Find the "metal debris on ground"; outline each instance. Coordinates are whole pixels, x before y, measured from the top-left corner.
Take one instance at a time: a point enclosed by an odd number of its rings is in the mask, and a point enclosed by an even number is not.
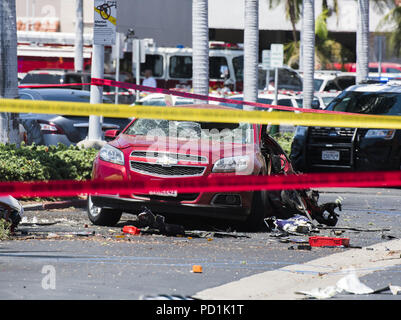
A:
[[[151,212],[151,210],[144,206],[142,208],[142,212],[138,215],[139,227],[148,227],[152,229],[144,230],[142,231],[150,233],[155,229],[158,230],[161,234],[173,236],[180,235],[185,235],[185,230],[183,226],[174,224],[169,224],[165,222],[165,217],[161,215],[157,214],[156,215]]]

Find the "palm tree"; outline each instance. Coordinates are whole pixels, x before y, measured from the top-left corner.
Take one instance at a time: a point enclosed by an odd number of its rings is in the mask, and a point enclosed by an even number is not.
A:
[[[378,28],[379,30],[387,26],[390,26],[392,30],[388,37],[389,43],[390,48],[392,48],[393,54],[400,57],[401,51],[401,6],[395,6],[393,2],[391,10],[383,17],[379,23]]]
[[[311,108],[313,99],[314,91],[314,67],[315,45],[315,29],[314,6],[314,0],[303,0],[303,30],[302,34],[303,38],[301,40],[303,43],[303,108]]]
[[[74,65],[75,71],[83,71],[83,0],[75,0],[76,17],[75,32],[76,32],[75,39],[75,50]]]
[[[244,15],[244,86],[244,100],[247,101],[256,102],[258,93],[258,74],[259,32],[258,14],[259,4],[259,0],[245,0]],[[254,108],[246,105],[246,109],[251,110]]]
[[[208,0],[193,0],[192,18],[193,22],[192,26],[193,40],[193,89],[196,94],[208,95],[209,89],[209,40],[208,17]],[[197,103],[202,103],[202,101],[197,101]]]
[[[0,98],[8,98],[13,99],[18,98],[18,77],[17,54],[17,39],[16,16],[16,9],[15,0],[2,0],[0,3],[0,82]],[[19,136],[18,114],[4,112],[0,114],[0,143],[14,143],[19,144],[20,141]]]
[[[356,62],[356,83],[360,83],[367,79],[368,75],[369,51],[369,0],[358,0],[358,14],[357,23],[356,46],[356,51],[357,55]]]
[[[299,22],[301,15],[302,0],[286,0],[285,3],[285,10],[286,18],[291,21],[292,30],[293,42],[297,42],[296,28],[296,24]],[[269,0],[269,8],[272,8],[278,6],[278,5],[283,2],[279,0]]]

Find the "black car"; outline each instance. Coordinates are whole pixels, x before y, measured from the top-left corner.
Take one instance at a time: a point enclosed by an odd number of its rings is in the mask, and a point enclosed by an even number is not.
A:
[[[91,76],[90,72],[76,72],[72,70],[60,69],[36,69],[28,72],[20,82],[20,85],[24,86],[33,85],[49,85],[50,89],[52,85],[63,84],[72,84],[69,86],[65,86],[64,88],[89,91],[91,86],[86,84],[91,83]],[[132,104],[135,100],[135,92],[124,88],[119,88],[119,104]],[[115,87],[104,85],[103,88],[103,94],[114,101],[115,93]],[[115,75],[104,74],[104,79],[115,80]],[[80,83],[85,84],[85,85],[80,85]]]
[[[60,143],[67,145],[75,144],[87,137],[89,124],[89,116],[77,116],[49,114],[21,113],[19,116],[21,124],[24,128],[26,136],[26,141],[28,144],[35,143],[41,145],[56,145]],[[20,99],[31,100],[67,101],[74,102],[90,102],[90,91],[67,89],[45,89],[19,89],[19,93]],[[103,118],[102,130],[114,129],[121,130],[130,122],[130,118]],[[113,108],[112,101],[104,96],[103,103],[110,103]]]
[[[366,171],[399,170],[401,166],[401,130],[373,128],[308,127],[298,126],[292,144],[290,158],[296,170],[303,172],[348,171]],[[388,115],[397,116],[401,115],[401,86],[397,84],[363,84],[350,87],[335,98],[325,110],[377,115]]]

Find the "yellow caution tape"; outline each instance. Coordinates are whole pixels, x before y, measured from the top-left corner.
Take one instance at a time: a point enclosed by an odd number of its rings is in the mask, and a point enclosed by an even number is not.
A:
[[[259,124],[288,124],[306,126],[339,127],[375,128],[384,129],[401,129],[401,116],[364,115],[348,114],[312,113],[298,113],[278,111],[273,112],[261,111],[252,111],[205,108],[177,107],[145,106],[137,106],[106,104],[97,104],[51,101],[36,101],[12,99],[0,99],[0,112],[60,114],[82,116],[95,115],[108,117],[127,118],[131,117],[142,118],[210,122],[236,123],[240,122]]]

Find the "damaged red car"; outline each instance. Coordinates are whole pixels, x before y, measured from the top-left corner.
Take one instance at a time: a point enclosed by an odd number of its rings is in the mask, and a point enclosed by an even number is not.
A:
[[[132,120],[122,132],[110,130],[105,133],[110,140],[100,151],[94,161],[92,175],[93,179],[132,181],[136,179],[165,179],[181,177],[216,176],[235,175],[240,179],[242,175],[263,175],[292,173],[292,167],[285,153],[275,140],[268,135],[266,127],[247,123],[220,123],[139,118]],[[251,229],[261,225],[265,217],[274,215],[284,207],[280,192],[254,191],[235,192],[231,193],[220,192],[179,193],[171,190],[164,192],[88,196],[88,216],[91,222],[97,225],[115,225],[119,220],[123,212],[138,214],[144,205],[153,212],[165,215],[173,214],[192,215],[221,219],[244,221]],[[228,109],[232,108],[213,105],[190,105],[181,107]]]

